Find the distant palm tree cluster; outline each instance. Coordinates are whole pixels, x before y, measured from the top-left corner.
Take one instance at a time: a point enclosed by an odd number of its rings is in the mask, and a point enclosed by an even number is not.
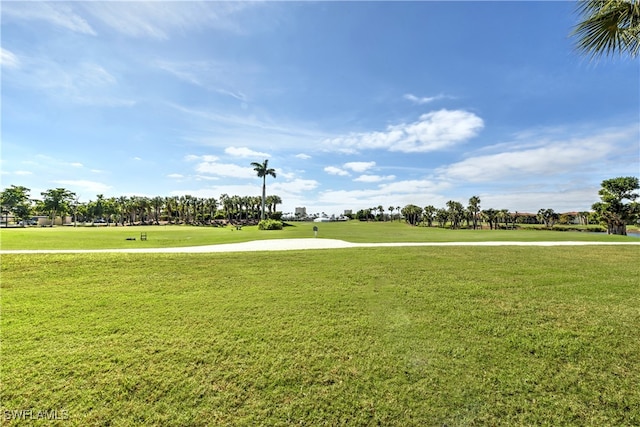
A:
[[[3,191],[3,215],[8,218],[9,212],[18,221],[41,215],[54,219],[67,216],[73,222],[88,223],[106,223],[118,225],[149,224],[167,223],[172,224],[207,225],[231,222],[236,223],[256,221],[261,217],[262,196],[243,196],[222,194],[218,199],[198,197],[189,195],[164,197],[126,196],[104,198],[103,194],[98,194],[95,200],[81,203],[73,192],[63,188],[51,189],[41,193],[43,199],[30,199],[28,187],[12,186]],[[265,198],[266,216],[278,219],[282,214],[277,211],[277,206],[282,203],[281,196],[271,195]]]
[[[470,228],[475,229],[482,228],[484,223],[490,229],[506,229],[515,228],[517,224],[543,224],[551,229],[556,223],[568,224],[585,225],[598,222],[598,218],[595,212],[579,212],[557,213],[552,209],[541,209],[536,213],[529,213],[511,212],[507,209],[480,209],[480,197],[472,196],[466,208],[462,203],[451,200],[446,203],[446,207],[438,208],[432,205],[422,207],[412,204],[401,207],[388,206],[388,215],[382,205],[358,211],[353,217],[363,221],[387,221],[402,220],[413,226],[420,225],[430,227],[435,226],[455,229],[462,228]]]
[[[63,188],[51,189],[41,193],[42,200],[29,199],[29,188],[13,185],[0,192],[0,199],[5,226],[9,224],[9,213],[15,221],[26,221],[33,215],[43,214],[49,217],[52,224],[58,216],[71,215],[73,222],[104,222],[124,225],[143,224],[167,224],[216,225],[231,223],[257,223],[262,219],[282,220],[282,212],[277,211],[277,205],[282,204],[282,199],[276,195],[265,196],[265,179],[267,175],[274,176],[275,172],[268,168],[266,159],[263,164],[255,163],[257,175],[263,178],[263,196],[230,196],[223,193],[219,199],[194,197],[190,195],[162,197],[125,196],[105,198],[100,193],[95,200],[80,204],[75,193]],[[506,229],[515,228],[517,224],[543,224],[550,229],[557,223],[584,226],[597,223],[606,224],[608,234],[626,234],[626,225],[636,223],[640,217],[640,203],[635,201],[639,196],[640,183],[638,177],[619,177],[602,181],[599,193],[601,201],[593,204],[591,212],[572,212],[560,214],[551,209],[541,209],[536,213],[513,213],[506,209],[481,209],[479,196],[471,196],[466,207],[461,203],[450,199],[442,209],[429,204],[423,208],[413,204],[402,207],[389,206],[387,215],[382,205],[359,211],[349,217],[367,221],[403,220],[413,226],[418,225],[458,228],[483,228],[483,222],[491,229]]]

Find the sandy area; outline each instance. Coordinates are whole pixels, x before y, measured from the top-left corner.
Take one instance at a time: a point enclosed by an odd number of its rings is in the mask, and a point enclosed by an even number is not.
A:
[[[56,253],[205,253],[228,252],[275,251],[346,248],[373,247],[447,246],[573,246],[596,245],[640,245],[640,241],[636,242],[592,242],[572,241],[550,242],[502,242],[498,241],[492,242],[418,242],[392,243],[352,243],[340,240],[316,238],[308,238],[306,239],[282,239],[262,240],[239,243],[185,247],[153,248],[104,249],[84,250],[1,250],[0,254]]]

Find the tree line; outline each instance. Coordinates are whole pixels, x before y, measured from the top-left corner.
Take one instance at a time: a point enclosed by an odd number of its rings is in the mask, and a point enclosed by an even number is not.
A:
[[[557,223],[574,223],[585,226],[589,224],[604,224],[609,234],[626,235],[626,226],[640,220],[640,204],[634,201],[640,196],[634,192],[640,188],[638,177],[621,177],[602,181],[599,193],[601,201],[593,204],[592,211],[584,211],[573,214],[560,214],[549,208],[538,210],[537,214],[512,213],[507,209],[481,209],[479,196],[471,196],[466,207],[461,203],[453,200],[448,201],[445,207],[440,208],[430,205],[423,207],[412,204],[401,207],[388,206],[388,216],[383,206],[379,206],[361,210],[354,215],[355,218],[366,221],[403,220],[413,226],[419,225],[445,227],[456,229],[463,227],[476,229],[486,222],[491,230],[515,228],[517,224],[543,224],[550,229]],[[398,212],[394,217],[393,211]]]
[[[195,197],[190,195],[161,197],[126,196],[105,198],[101,193],[92,201],[80,203],[75,193],[63,188],[50,189],[41,193],[42,199],[29,198],[30,188],[12,185],[0,193],[2,211],[7,225],[9,213],[17,221],[26,221],[34,215],[46,215],[54,222],[55,218],[69,215],[76,222],[104,222],[119,225],[172,223],[177,224],[204,225],[216,224],[219,219],[230,222],[250,222],[265,218],[280,220],[283,214],[276,208],[283,200],[278,196],[242,196],[222,194],[219,199]],[[626,234],[626,226],[640,219],[640,204],[635,201],[639,196],[636,192],[640,187],[637,177],[620,177],[603,181],[599,193],[601,201],[592,204],[592,211],[577,212],[573,218],[569,218],[550,209],[540,209],[535,215],[510,212],[506,209],[481,209],[481,199],[477,196],[470,197],[467,206],[450,199],[442,209],[431,205],[423,207],[412,204],[404,206],[389,206],[387,216],[383,206],[360,210],[352,218],[381,221],[392,220],[404,221],[413,226],[418,225],[446,227],[455,229],[463,227],[476,229],[486,223],[490,229],[515,228],[516,224],[529,223],[538,223],[550,228],[559,222],[567,223],[576,219],[580,226],[598,222],[606,226],[609,234]]]
[[[64,188],[49,189],[41,193],[42,199],[32,199],[28,187],[11,185],[0,193],[3,214],[6,225],[11,214],[16,222],[27,221],[34,216],[47,216],[53,222],[59,217],[70,216],[74,222],[104,222],[117,225],[156,224],[163,222],[174,224],[203,225],[213,224],[217,220],[225,220],[229,222],[245,222],[259,219],[261,215],[262,196],[243,196],[222,194],[218,199],[212,197],[206,198],[188,195],[163,197],[125,196],[105,198],[103,194],[98,194],[95,200],[80,202],[74,192]],[[265,215],[273,219],[278,219],[282,216],[276,207],[282,203],[281,196],[270,195],[265,197]]]

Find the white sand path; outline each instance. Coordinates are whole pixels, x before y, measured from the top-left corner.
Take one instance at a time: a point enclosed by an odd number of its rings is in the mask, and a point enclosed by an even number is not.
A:
[[[301,239],[281,239],[261,240],[238,243],[198,246],[153,248],[90,249],[85,250],[79,249],[57,250],[0,250],[0,255],[7,254],[19,254],[50,253],[54,254],[69,253],[208,253],[231,252],[278,251],[346,248],[379,247],[458,246],[575,246],[600,245],[635,245],[640,246],[640,241],[624,242],[578,241],[536,241],[532,242],[514,241],[453,242],[410,242],[388,243],[353,243],[335,239],[313,238],[303,238]]]

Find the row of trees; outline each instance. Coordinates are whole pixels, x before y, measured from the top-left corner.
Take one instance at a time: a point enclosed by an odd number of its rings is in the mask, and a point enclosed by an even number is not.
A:
[[[74,222],[103,222],[118,224],[151,223],[158,224],[162,221],[179,224],[208,224],[217,219],[225,219],[229,221],[245,221],[257,219],[262,215],[263,198],[259,196],[230,196],[226,194],[221,195],[219,199],[195,197],[190,195],[161,197],[126,196],[105,198],[101,193],[95,199],[85,203],[79,202],[76,194],[64,188],[51,189],[41,193],[42,199],[30,199],[30,188],[12,185],[0,193],[3,214],[5,218],[5,224],[8,224],[8,216],[12,215],[15,221],[26,221],[36,215],[47,215],[53,223],[57,217],[70,216]],[[277,206],[283,202],[277,194],[264,197],[265,215],[271,218],[279,218],[281,214],[277,210]]]
[[[71,215],[74,221],[89,222],[100,220],[115,224],[158,223],[162,221],[185,224],[208,224],[217,219],[225,219],[231,222],[262,219],[267,217],[280,220],[282,213],[276,210],[282,199],[276,195],[262,197],[221,195],[219,199],[186,196],[154,197],[125,196],[106,198],[99,194],[95,200],[80,204],[75,193],[63,188],[51,189],[41,193],[42,200],[30,200],[28,188],[21,186],[11,186],[0,193],[3,214],[7,224],[10,213],[16,221],[25,220],[36,214],[46,214],[54,221],[57,216]],[[475,229],[486,223],[490,229],[515,227],[515,223],[541,223],[550,228],[559,221],[568,222],[568,218],[563,218],[552,209],[540,209],[535,216],[510,212],[506,209],[481,209],[479,196],[472,196],[465,207],[462,203],[451,200],[446,203],[446,207],[440,208],[429,205],[423,208],[410,203],[403,208],[388,206],[389,215],[385,215],[385,209],[381,206],[359,211],[354,217],[363,220],[403,220],[412,225],[423,224],[430,227],[436,224],[441,227],[459,228],[464,226]],[[578,212],[573,219],[582,225],[599,222],[605,224],[609,234],[626,234],[626,226],[640,219],[640,204],[634,201],[640,196],[635,192],[640,188],[638,177],[621,177],[603,181],[599,193],[601,201],[592,205],[593,212]]]
[[[490,229],[505,228],[513,228],[516,224],[531,223],[543,224],[551,229],[556,223],[576,223],[580,225],[584,225],[601,223],[606,225],[609,234],[619,234],[626,235],[626,225],[638,220],[640,216],[640,206],[635,200],[639,195],[634,192],[640,188],[637,177],[621,177],[602,181],[602,187],[599,193],[601,201],[594,204],[591,212],[583,211],[571,215],[557,213],[552,209],[540,209],[535,215],[510,212],[506,209],[480,209],[481,200],[477,195],[470,198],[466,207],[462,203],[451,200],[446,203],[446,207],[437,208],[432,205],[422,207],[412,204],[407,205],[403,208],[390,206],[386,216],[383,206],[379,206],[358,211],[355,216],[357,219],[364,220],[384,221],[397,219],[399,222],[402,218],[411,225],[424,225],[430,227],[434,225],[456,229],[463,226],[476,229],[486,222]],[[395,217],[393,211],[397,212]]]

